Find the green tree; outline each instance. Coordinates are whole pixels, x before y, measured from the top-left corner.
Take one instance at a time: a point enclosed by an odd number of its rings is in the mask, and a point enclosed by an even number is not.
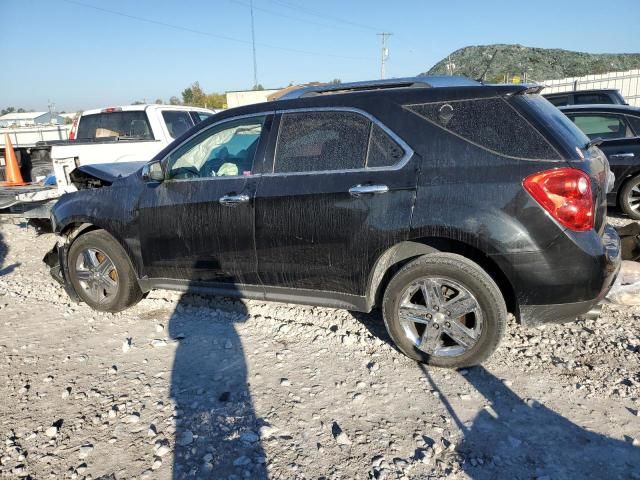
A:
[[[155,104],[159,104],[160,105],[164,104],[163,100],[159,98],[155,100]]]
[[[265,90],[264,89],[264,87],[260,84],[258,84],[253,86],[252,90],[259,91]]]
[[[191,86],[182,91],[183,104],[187,105],[196,106],[204,106],[206,99],[206,95],[200,86],[198,80],[191,85]]]
[[[178,97],[174,96],[172,96],[171,98],[170,96],[169,103],[171,105],[180,105],[180,101]]]
[[[342,83],[341,79],[337,78],[335,78],[327,83],[329,84],[327,85],[338,85]]]

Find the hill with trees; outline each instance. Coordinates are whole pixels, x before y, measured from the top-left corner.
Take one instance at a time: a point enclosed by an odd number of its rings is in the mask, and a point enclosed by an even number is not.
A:
[[[456,50],[421,75],[448,74],[462,75],[474,79],[482,78],[489,82],[501,82],[519,80],[537,81],[618,71],[640,68],[640,54],[595,54],[558,49],[550,49],[530,47],[514,44],[495,44],[489,45],[469,46]]]

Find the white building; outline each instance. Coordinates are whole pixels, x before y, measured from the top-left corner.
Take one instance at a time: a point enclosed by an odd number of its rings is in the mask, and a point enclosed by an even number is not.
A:
[[[227,108],[231,108],[268,101],[268,97],[272,94],[282,90],[280,89],[271,89],[267,90],[258,90],[232,91],[226,92],[226,98]]]
[[[44,124],[64,124],[64,118],[57,114],[49,112],[11,112],[0,117],[0,127],[21,126],[28,126]]]

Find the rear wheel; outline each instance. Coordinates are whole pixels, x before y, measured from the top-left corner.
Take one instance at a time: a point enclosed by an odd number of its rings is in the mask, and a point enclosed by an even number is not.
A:
[[[102,311],[117,312],[125,309],[137,303],[142,297],[136,278],[125,251],[108,233],[102,230],[97,230],[81,235],[71,245],[68,258],[69,278],[75,290],[81,299],[94,309]]]
[[[398,348],[410,358],[436,366],[452,368],[476,365],[488,358],[497,347],[505,331],[507,314],[505,303],[499,288],[487,273],[477,264],[460,255],[444,253],[436,253],[423,256],[406,265],[392,279],[385,292],[383,303],[384,320],[388,331]]]
[[[640,220],[640,175],[629,179],[625,184],[620,193],[620,206],[624,213],[628,215],[631,219]]]

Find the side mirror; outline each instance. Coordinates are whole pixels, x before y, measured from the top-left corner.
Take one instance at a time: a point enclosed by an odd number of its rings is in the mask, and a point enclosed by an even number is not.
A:
[[[164,174],[160,160],[154,162],[148,163],[143,167],[142,172],[142,176],[143,180],[147,181],[162,182],[164,179]]]

